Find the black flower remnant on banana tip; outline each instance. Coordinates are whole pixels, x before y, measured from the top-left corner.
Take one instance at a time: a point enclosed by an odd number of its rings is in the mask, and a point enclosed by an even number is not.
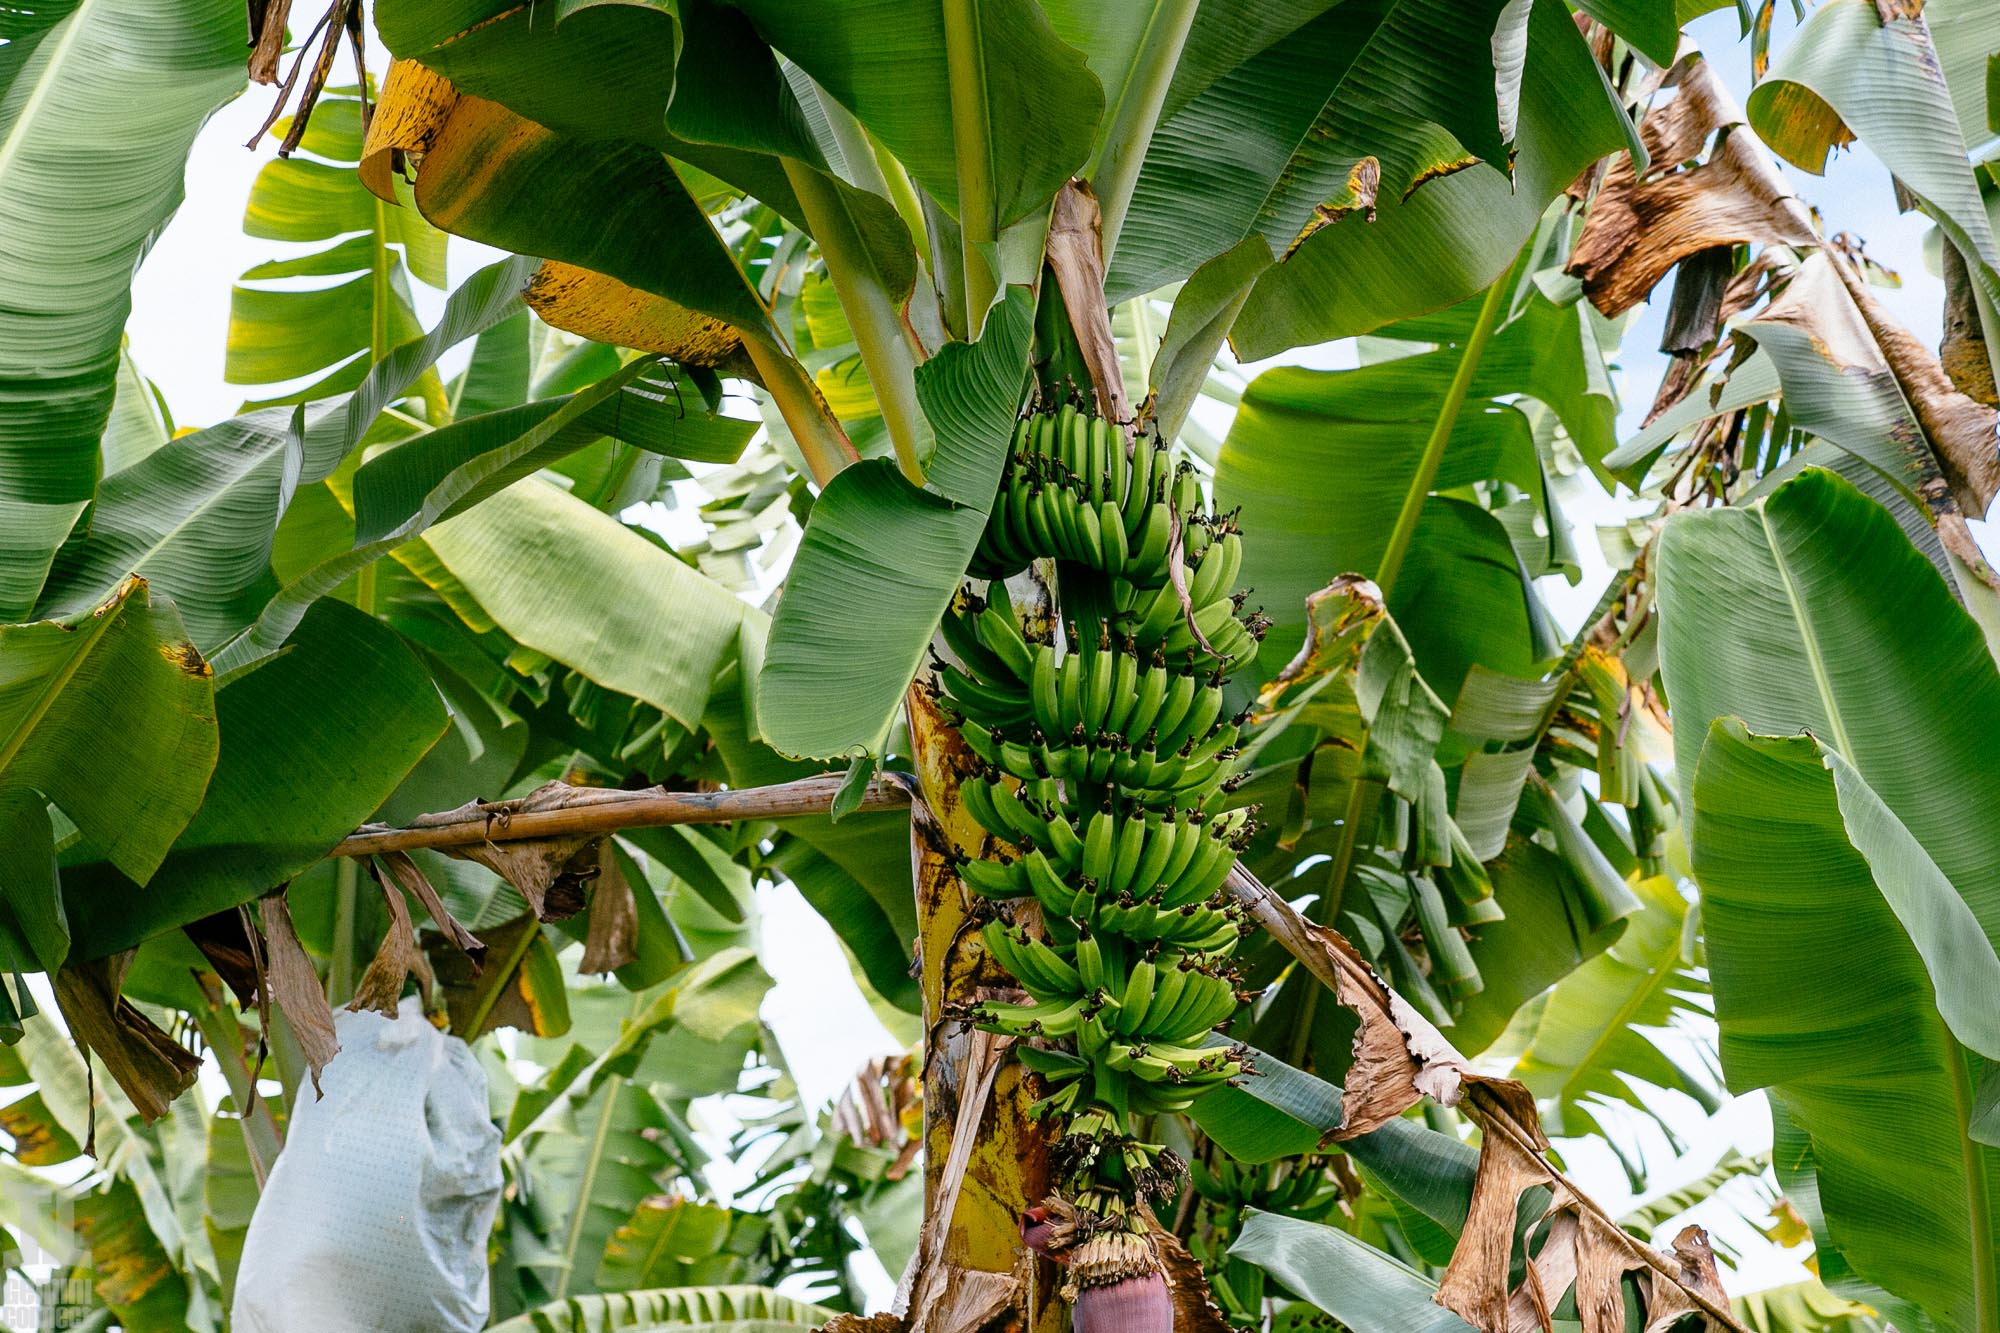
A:
[[[1254,827],[1251,809],[1218,809],[1237,782],[1239,715],[1224,717],[1224,676],[1254,658],[1266,621],[1246,616],[1233,586],[1242,555],[1234,517],[1208,512],[1194,470],[1148,431],[1131,438],[1106,419],[1067,405],[1032,411],[1019,422],[996,502],[970,571],[989,587],[984,600],[967,590],[941,626],[956,663],[940,664],[939,688],[981,770],[961,784],[964,806],[1003,847],[998,858],[966,860],[957,867],[968,888],[996,902],[982,941],[1033,1000],[1029,1004],[977,1003],[963,1015],[984,1029],[1025,1038],[1014,1050],[1052,1089],[1033,1112],[1054,1122],[1056,1194],[1023,1225],[1028,1243],[1065,1261],[1074,1301],[1151,1289],[1160,1269],[1139,1206],[1172,1190],[1185,1167],[1173,1153],[1137,1133],[1153,1114],[1186,1110],[1198,1096],[1247,1072],[1247,1051],[1215,1035],[1245,999],[1229,956],[1251,925],[1220,889]],[[1024,631],[1003,584],[1040,557],[1057,561],[1059,644]],[[1013,923],[1007,902],[1037,901],[1047,938]],[[1178,545],[1188,602],[1169,575]]]

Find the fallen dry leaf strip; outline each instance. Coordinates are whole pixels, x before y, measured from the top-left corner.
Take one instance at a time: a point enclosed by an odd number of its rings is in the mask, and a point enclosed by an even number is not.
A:
[[[636,960],[637,908],[634,892],[620,865],[613,840],[605,837],[597,845],[598,871],[591,896],[590,915],[584,951],[577,968],[585,974],[608,974]]]
[[[65,965],[56,973],[53,984],[57,1003],[73,1038],[89,1052],[94,1053],[148,1123],[165,1114],[174,1098],[194,1083],[201,1062],[121,995],[122,983],[133,961],[133,950],[90,961]],[[94,1153],[94,1101],[93,1130],[85,1151]]]
[[[1745,123],[1744,115],[1699,53],[1677,63],[1666,82],[1677,94],[1645,115],[1640,131],[1654,165],[1640,178],[1628,153],[1614,159],[1592,205],[1567,266],[1602,314],[1615,317],[1646,299],[1671,268],[1684,259],[1715,247],[1744,242],[1806,246],[1818,244],[1807,214]],[[1706,161],[1696,161],[1713,133],[1717,139]]]
[[[476,973],[484,958],[487,948],[471,931],[450,913],[421,869],[406,853],[394,851],[378,855],[377,859],[398,885],[415,896],[444,936],[470,958]]]
[[[297,937],[284,889],[258,900],[267,958],[266,973],[273,1001],[284,1015],[307,1062],[316,1094],[321,1071],[339,1050],[331,1009],[310,959]]]
[[[1059,192],[1054,203],[1046,250],[1047,261],[1056,278],[1062,299],[1094,385],[1101,414],[1125,428],[1128,439],[1134,415],[1123,385],[1123,372],[1114,341],[1105,300],[1100,206],[1088,183],[1073,179]]]
[[[418,948],[412,921],[401,891],[384,878],[380,869],[371,861],[369,867],[382,893],[390,918],[390,926],[347,1006],[348,1011],[373,1010],[393,1019],[397,1016],[404,984],[414,971],[428,1009],[432,977],[431,966]]]

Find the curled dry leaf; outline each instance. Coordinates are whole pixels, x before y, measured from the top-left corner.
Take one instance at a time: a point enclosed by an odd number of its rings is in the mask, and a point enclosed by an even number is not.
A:
[[[1100,206],[1088,183],[1073,179],[1059,192],[1053,206],[1046,251],[1047,261],[1056,278],[1063,302],[1092,378],[1102,415],[1124,427],[1129,435],[1134,413],[1123,384],[1123,372],[1114,341],[1105,300]]]
[[[427,877],[406,852],[387,852],[379,855],[377,859],[399,886],[416,897],[442,933],[472,961],[475,974],[483,961],[487,947],[447,910]]]
[[[1736,243],[1811,245],[1818,243],[1807,214],[1747,126],[1742,112],[1698,53],[1679,61],[1665,81],[1677,94],[1645,115],[1640,131],[1653,163],[1645,177],[1638,176],[1629,153],[1615,158],[1590,210],[1567,266],[1602,314],[1615,317],[1644,300],[1677,263],[1701,252]],[[1716,142],[1705,161],[1700,157],[1712,134]]]
[[[316,1094],[319,1090],[319,1073],[339,1050],[332,1013],[316,972],[297,936],[283,889],[259,900],[258,909],[265,941],[266,975],[272,1000],[284,1015],[307,1062]]]
[[[620,865],[613,840],[606,837],[598,843],[596,850],[598,871],[591,897],[590,916],[584,951],[578,966],[580,972],[590,974],[607,974],[636,960],[637,908],[634,892]]]
[[[829,1117],[829,1131],[870,1147],[894,1149],[895,1159],[883,1175],[890,1180],[901,1180],[921,1149],[922,1085],[915,1055],[881,1056],[866,1062],[836,1102]]]
[[[1466,1223],[1435,1300],[1478,1328],[1495,1333],[1526,1333],[1550,1328],[1550,1315],[1573,1285],[1577,1315],[1584,1333],[1623,1333],[1627,1326],[1624,1276],[1638,1270],[1646,1333],[1661,1333],[1683,1315],[1700,1314],[1710,1330],[1743,1333],[1719,1284],[1705,1234],[1696,1226],[1683,1230],[1671,1255],[1663,1255],[1623,1230],[1551,1165],[1533,1094],[1521,1083],[1463,1072],[1460,1077],[1462,1104],[1482,1130],[1480,1158]],[[1538,1189],[1548,1192],[1540,1222],[1546,1225],[1546,1238],[1516,1287],[1510,1278],[1523,1194]]]
[[[1466,1069],[1463,1058],[1433,1026],[1395,993],[1340,933],[1304,920],[1283,900],[1238,865],[1223,886],[1285,948],[1334,993],[1339,1002],[1356,1014],[1359,1021],[1353,1045],[1353,1060],[1343,1086],[1343,1122],[1325,1137],[1330,1142],[1355,1138],[1397,1117],[1427,1095],[1449,1105],[1457,1100],[1460,1076]]]
[[[346,1008],[351,1011],[373,1010],[391,1018],[396,1017],[404,984],[414,971],[428,1009],[433,976],[430,965],[418,948],[413,925],[402,892],[384,878],[372,859],[369,868],[381,891],[390,917],[389,930],[359,982]]]
[[[104,1062],[106,1070],[148,1123],[165,1114],[174,1098],[194,1083],[201,1062],[121,995],[122,983],[133,961],[134,950],[87,962],[65,965],[55,975],[53,984],[57,1003],[73,1039]],[[94,1109],[93,1130],[85,1151],[94,1153]]]
[[[413,59],[393,60],[381,86],[378,101],[369,122],[357,174],[365,187],[387,203],[398,204],[393,179],[428,151],[446,123],[459,96],[449,80]]]
[[[1160,1224],[1148,1209],[1145,1218],[1148,1232],[1164,1272],[1173,1312],[1172,1333],[1230,1333],[1229,1321],[1212,1299],[1211,1289],[1201,1264],[1174,1233]]]

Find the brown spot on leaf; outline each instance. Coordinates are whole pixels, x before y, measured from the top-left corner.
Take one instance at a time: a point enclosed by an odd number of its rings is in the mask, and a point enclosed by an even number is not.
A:
[[[159,645],[160,654],[179,670],[189,675],[201,678],[211,677],[213,673],[210,665],[191,641],[183,640],[176,643],[163,643]]]

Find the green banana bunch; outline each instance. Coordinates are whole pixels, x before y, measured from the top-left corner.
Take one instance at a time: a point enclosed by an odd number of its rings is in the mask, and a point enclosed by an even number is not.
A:
[[[1126,1225],[1140,1202],[1169,1188],[1182,1168],[1169,1152],[1137,1134],[1145,1116],[1186,1110],[1199,1095],[1249,1073],[1248,1052],[1217,1034],[1247,999],[1229,956],[1251,925],[1221,887],[1256,827],[1252,810],[1221,808],[1241,780],[1238,742],[1248,712],[1229,713],[1226,674],[1253,659],[1268,622],[1242,610],[1242,540],[1234,518],[1207,512],[1196,471],[1149,432],[1131,433],[1069,403],[1023,416],[970,572],[988,582],[983,597],[966,588],[941,626],[950,659],[935,662],[936,690],[980,768],[959,787],[966,809],[995,840],[996,854],[959,865],[964,884],[991,903],[980,940],[1027,994],[1028,1004],[979,1003],[967,1016],[983,1028],[1021,1038],[1014,1048],[1050,1091],[1033,1109],[1060,1127],[1054,1151],[1062,1195],[1106,1224]],[[1003,583],[1036,560],[1054,560],[1060,614],[1046,631],[1025,632]],[[1037,905],[1042,934],[1014,925],[1010,902]]]

